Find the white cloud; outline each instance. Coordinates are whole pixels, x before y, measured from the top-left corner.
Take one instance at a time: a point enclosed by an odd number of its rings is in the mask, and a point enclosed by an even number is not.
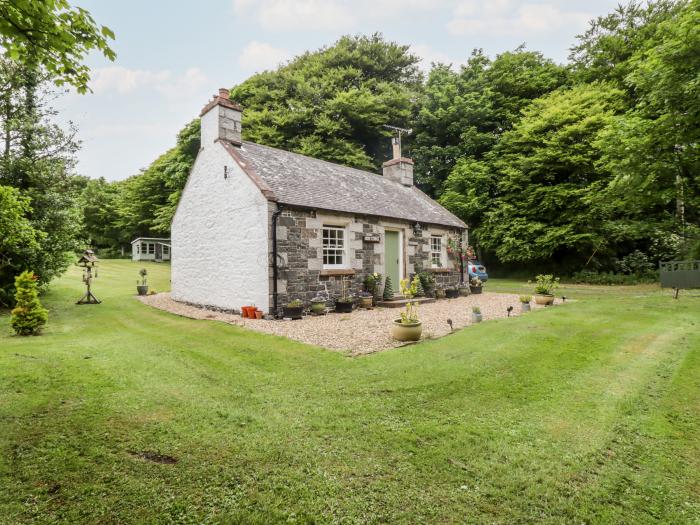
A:
[[[526,3],[516,8],[510,0],[492,0],[486,4],[469,0],[464,0],[455,7],[454,14],[456,18],[452,19],[447,25],[448,31],[453,35],[492,35],[518,37],[528,37],[534,34],[543,34],[552,33],[567,28],[572,28],[577,31],[585,28],[592,15],[581,11],[566,11],[555,5],[544,3]]]
[[[95,94],[101,94],[113,91],[120,94],[125,94],[130,93],[144,86],[153,85],[167,81],[170,76],[170,72],[166,71],[151,71],[134,69],[130,69],[120,66],[111,66],[93,70],[91,86]]]
[[[240,15],[253,15],[264,30],[275,31],[316,30],[330,31],[346,30],[355,23],[355,17],[353,11],[346,2],[341,2],[333,0],[261,0],[257,1],[243,0],[234,0],[234,11]]]
[[[290,58],[291,54],[288,50],[281,48],[277,48],[268,43],[260,42],[254,40],[248,43],[243,49],[238,61],[242,68],[250,71],[254,71],[258,72],[267,69],[273,69],[281,63]]]
[[[431,68],[431,63],[456,64],[459,62],[450,58],[446,53],[436,50],[429,46],[424,44],[415,44],[411,46],[410,51],[419,56],[422,60],[420,67],[423,71],[428,72]]]
[[[167,70],[152,71],[126,68],[121,66],[111,66],[93,70],[91,85],[95,96],[112,95],[132,95],[137,92],[150,92],[155,93],[171,102],[185,100],[194,95],[200,94],[202,90],[209,82],[208,77],[198,68],[190,68],[179,75]]]

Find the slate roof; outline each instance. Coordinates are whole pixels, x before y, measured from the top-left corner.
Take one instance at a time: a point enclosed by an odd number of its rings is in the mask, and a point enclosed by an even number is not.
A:
[[[235,148],[235,152],[245,164],[248,170],[253,169],[254,173],[269,189],[279,203],[310,208],[400,219],[410,221],[461,228],[467,228],[462,221],[415,187],[408,187],[377,174],[246,141],[240,146]]]

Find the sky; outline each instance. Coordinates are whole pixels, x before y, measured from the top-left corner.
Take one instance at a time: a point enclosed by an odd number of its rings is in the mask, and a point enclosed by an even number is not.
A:
[[[82,145],[76,170],[82,175],[117,180],[134,175],[175,144],[176,133],[193,118],[220,87],[232,87],[259,71],[273,68],[300,53],[331,44],[342,35],[380,32],[389,40],[408,45],[423,60],[422,67],[429,71],[431,61],[463,64],[474,48],[482,48],[490,57],[523,44],[563,64],[576,37],[587,28],[589,20],[612,11],[620,0],[294,0],[118,0],[75,0],[71,3],[89,10],[98,24],[109,26],[117,36],[112,46],[118,55],[114,63],[95,53],[86,59],[92,70],[91,95],[66,94],[54,104],[62,119],[77,124]]]

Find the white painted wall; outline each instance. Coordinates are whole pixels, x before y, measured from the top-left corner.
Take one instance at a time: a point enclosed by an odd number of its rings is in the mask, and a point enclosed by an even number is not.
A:
[[[172,297],[176,300],[228,309],[239,309],[244,305],[256,305],[265,312],[269,312],[268,241],[268,202],[255,185],[219,143],[202,140],[203,149],[199,153],[174,217],[171,230]],[[202,119],[202,135],[211,138],[209,127],[215,125],[216,120]],[[227,178],[224,180],[224,166],[227,166]]]

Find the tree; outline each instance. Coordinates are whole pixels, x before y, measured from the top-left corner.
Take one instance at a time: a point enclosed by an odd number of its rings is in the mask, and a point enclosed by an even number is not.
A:
[[[0,186],[0,283],[12,282],[13,266],[17,259],[17,254],[38,250],[41,234],[34,229],[31,223],[26,217],[30,211],[30,200],[22,196],[17,189],[6,186]],[[14,293],[13,287],[3,285],[0,289],[0,306],[11,306]]]
[[[408,51],[409,47],[385,41],[381,35],[343,37],[331,46],[318,51],[305,53],[275,71],[268,71],[255,75],[232,89],[230,96],[245,108],[244,139],[363,169],[376,170],[387,159],[389,147],[388,132],[382,125],[388,124],[407,127],[411,117],[413,101],[420,87],[421,75],[417,67],[419,59]]]
[[[16,334],[24,336],[36,334],[48,320],[48,311],[43,308],[39,299],[37,285],[38,277],[29,271],[25,271],[16,277],[15,282],[16,293],[15,297],[16,301],[16,305],[11,314],[11,325]]]
[[[0,275],[0,288],[7,292],[13,285],[13,277],[23,269],[32,268],[43,285],[64,271],[70,261],[70,252],[77,247],[80,226],[72,171],[78,146],[74,127],[64,130],[52,122],[55,113],[47,103],[52,93],[46,88],[47,78],[37,69],[16,64],[0,58],[0,83],[11,91],[2,93],[2,107],[0,113],[0,133],[5,138],[3,153],[0,159],[0,184],[16,188],[21,196],[30,200],[31,208],[25,208],[24,216],[37,233],[36,244],[26,245],[6,256],[7,269]]]
[[[482,223],[473,231],[481,246],[495,253],[502,262],[529,263],[535,261],[552,261],[564,264],[583,261],[595,251],[601,251],[606,245],[605,222],[611,210],[597,199],[599,191],[606,186],[608,176],[595,168],[600,154],[593,144],[599,132],[607,126],[619,110],[621,91],[602,84],[594,84],[559,90],[534,101],[523,113],[523,117],[512,130],[504,133],[499,143],[485,160],[465,165],[463,169],[453,173],[448,183],[451,190],[444,202],[458,213],[462,211],[484,213]],[[478,202],[479,196],[466,191],[465,198],[459,198],[460,189],[474,189],[475,184],[465,181],[472,173],[477,173],[477,180],[481,180],[494,191],[488,209]]]
[[[89,68],[81,63],[89,52],[95,50],[100,52],[111,61],[117,56],[109,46],[109,40],[114,38],[113,32],[105,26],[97,26],[88,11],[79,7],[72,7],[67,0],[0,0],[0,45],[4,48],[6,58],[33,69],[43,68],[57,85],[69,84],[73,86],[81,93],[88,92]]]
[[[480,159],[493,148],[503,133],[510,129],[519,118],[521,112],[532,100],[557,88],[567,81],[566,70],[538,52],[527,51],[521,46],[513,51],[500,54],[492,61],[479,50],[475,50],[465,66],[455,73],[448,65],[438,64],[433,66],[419,103],[414,125],[416,132],[412,145],[412,153],[416,166],[417,182],[431,194],[437,196],[442,193],[445,180],[461,158],[466,157]]]

